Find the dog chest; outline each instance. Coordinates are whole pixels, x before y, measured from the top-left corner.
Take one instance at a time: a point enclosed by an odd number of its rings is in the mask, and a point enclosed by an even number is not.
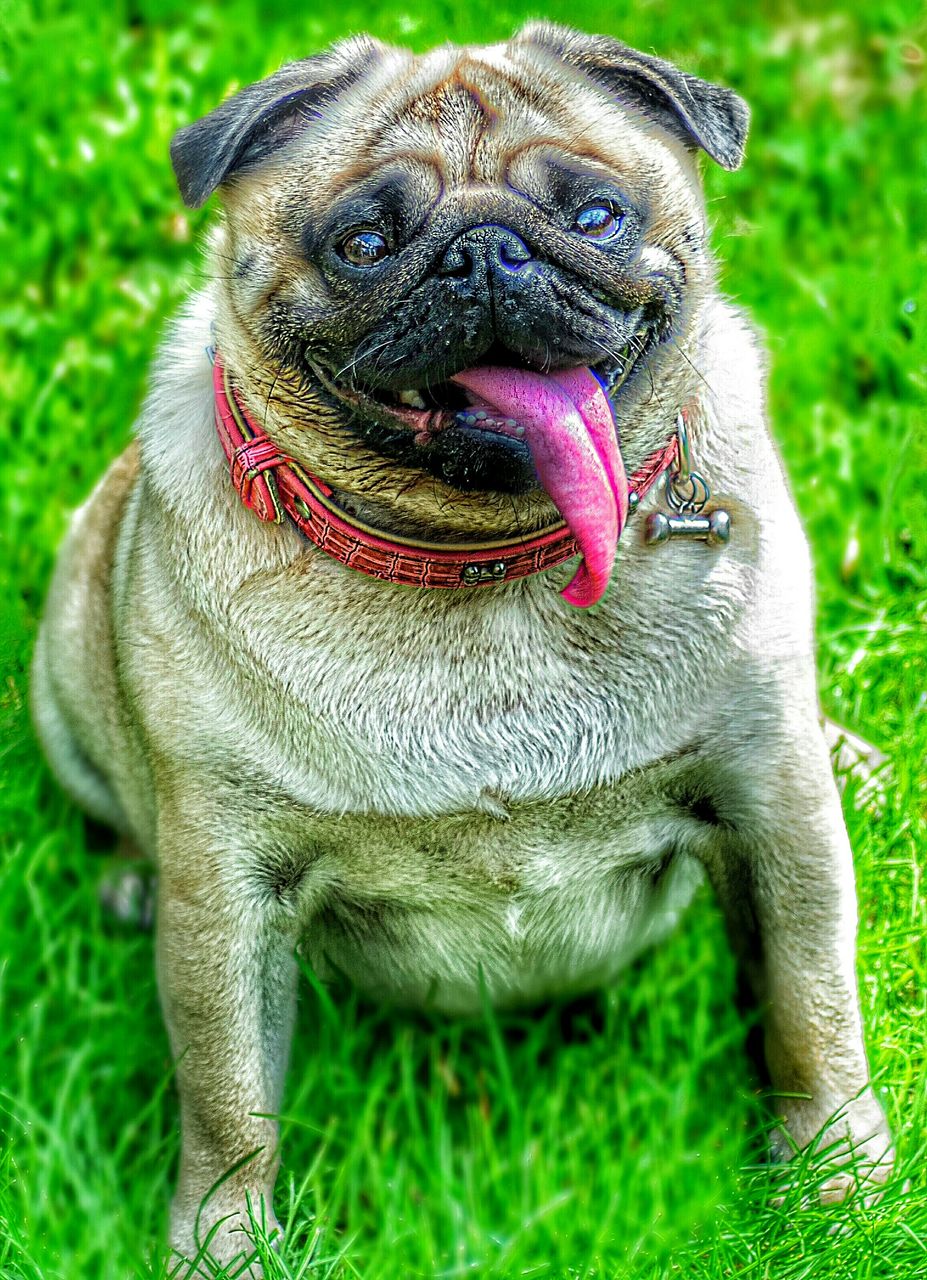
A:
[[[494,795],[519,803],[552,800],[611,783],[667,754],[685,749],[698,729],[700,708],[678,676],[681,650],[696,643],[636,609],[623,609],[618,595],[592,618],[569,613],[549,583],[513,584],[513,591],[449,601],[400,592],[383,594],[361,580],[346,600],[331,566],[309,558],[298,583],[276,580],[262,603],[261,618],[284,599],[287,606],[285,644],[271,628],[244,672],[239,702],[254,726],[252,757],[307,809],[422,817],[492,808]],[[701,591],[701,614],[699,696],[706,701],[723,677],[725,649],[713,639],[727,624],[732,608],[707,569],[720,576],[724,564],[696,561],[693,567],[707,572],[685,588]],[[648,587],[659,600],[667,593],[657,575]],[[262,667],[271,677],[259,688],[254,673]],[[262,713],[285,702],[285,716]]]

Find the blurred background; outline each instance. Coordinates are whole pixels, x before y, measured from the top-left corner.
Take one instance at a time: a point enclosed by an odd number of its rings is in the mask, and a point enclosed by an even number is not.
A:
[[[704,171],[725,291],[754,315],[769,346],[771,418],[813,545],[817,571],[820,690],[825,709],[881,746],[892,763],[883,805],[861,805],[852,782],[844,796],[861,893],[859,972],[870,1055],[912,1184],[872,1210],[801,1211],[800,1186],[774,1205],[758,1135],[765,1123],[743,1051],[744,1028],[732,1009],[733,971],[713,902],[704,893],[677,936],[599,999],[526,1017],[453,1024],[395,1017],[305,980],[285,1110],[285,1156],[277,1205],[289,1239],[267,1274],[283,1277],[534,1276],[544,1277],[927,1276],[924,1071],[927,692],[927,431],[925,427],[927,230],[923,7],[913,0],[834,8],[812,4],[642,0],[626,10],[600,1],[523,6],[508,0],[371,0],[370,4],[1,2],[0,15],[0,767],[0,1273],[4,1280],[111,1280],[169,1274],[161,1246],[177,1139],[169,1056],[157,1006],[150,941],[102,918],[95,889],[106,856],[46,773],[27,725],[27,665],[43,592],[67,515],[130,436],[152,352],[167,319],[202,275],[200,235],[217,210],[184,211],[167,161],[170,135],[240,86],[356,30],[420,49],[441,41],[495,41],[537,15],[608,33],[737,89],[754,108],[747,162],[738,174]]]

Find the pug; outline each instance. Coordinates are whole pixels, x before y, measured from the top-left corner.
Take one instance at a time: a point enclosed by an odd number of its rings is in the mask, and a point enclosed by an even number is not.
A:
[[[763,357],[747,318],[719,294],[698,170],[700,152],[729,170],[742,163],[749,112],[739,96],[613,40],[533,22],[503,45],[440,48],[420,57],[362,36],[285,67],[177,133],[171,151],[182,198],[193,207],[219,191],[224,213],[209,242],[210,278],[162,343],[133,443],[75,515],[54,575],[34,660],[34,717],[54,770],[84,807],[158,865],[157,971],[181,1097],[182,1151],[171,1225],[173,1247],[191,1257],[204,1242],[221,1263],[249,1255],[252,1214],[273,1234],[278,1112],[294,1010],[297,945],[323,978],[338,970],[375,998],[461,1013],[479,1008],[481,984],[500,1008],[597,988],[672,927],[703,875],[713,884],[751,992],[765,1012],[765,1058],[781,1112],[773,1150],[784,1159],[821,1135],[845,1154],[821,1195],[839,1199],[860,1175],[877,1187],[893,1161],[889,1130],[869,1083],[854,969],[855,896],[851,852],[816,703],[809,552],[765,418]]]

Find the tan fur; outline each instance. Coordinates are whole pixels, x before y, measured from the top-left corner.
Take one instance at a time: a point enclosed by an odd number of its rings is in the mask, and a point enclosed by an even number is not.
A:
[[[40,631],[34,666],[33,699],[38,725],[54,759],[59,752],[75,761],[69,775],[74,778],[76,795],[95,817],[123,829],[125,820],[116,788],[107,780],[122,751],[121,704],[113,629],[113,591],[117,542],[127,507],[139,478],[138,444],[134,442],[113,462],[87,502],[74,515],[68,537],[61,550],[47,601],[47,612],[60,618],[54,645],[47,649],[48,630]],[[79,682],[74,681],[74,667],[80,672]]]
[[[212,1223],[227,1219],[213,1250],[225,1260],[240,1252],[247,1194],[270,1203],[277,1163],[274,1111],[278,1109],[292,1013],[298,940],[322,974],[332,961],[372,994],[461,1011],[479,1002],[478,965],[497,1003],[514,1004],[609,981],[625,961],[671,927],[704,869],[717,889],[756,995],[769,1003],[768,1056],[776,1087],[808,1096],[783,1101],[783,1121],[799,1146],[848,1104],[834,1135],[860,1142],[878,1180],[890,1164],[889,1134],[868,1086],[854,975],[855,905],[850,851],[816,708],[808,550],[764,421],[761,361],[749,326],[717,293],[695,163],[685,146],[552,58],[518,42],[486,49],[442,49],[422,58],[384,50],[374,71],[266,165],[228,181],[211,249],[219,280],[193,301],[162,348],[139,426],[141,474],[132,451],[114,466],[75,522],[60,561],[37,651],[34,697],[39,728],[60,777],[92,811],[120,825],[159,865],[158,970],[180,1083],[184,1143],[172,1238],[188,1254]],[[597,610],[574,612],[558,596],[570,569],[469,593],[396,589],[343,569],[286,527],[263,526],[238,502],[214,431],[207,347],[215,335],[254,415],[280,444],[336,487],[342,501],[389,530],[458,540],[540,526],[554,515],[547,496],[459,492],[360,443],[314,388],[273,361],[264,321],[281,295],[363,329],[363,317],[333,308],[300,251],[294,212],[310,223],[358,176],[395,163],[450,209],[486,210],[504,181],[530,189],[539,148],[585,158],[645,194],[653,212],[636,287],[646,293],[665,253],[686,263],[686,324],[619,393],[614,407],[629,470],[665,438],[680,404],[694,404],[694,455],[733,520],[733,541],[722,553],[699,542],[645,548],[641,521],[662,499],[653,491],[623,536],[612,586]],[[204,1206],[203,1197],[229,1167],[254,1155]]]

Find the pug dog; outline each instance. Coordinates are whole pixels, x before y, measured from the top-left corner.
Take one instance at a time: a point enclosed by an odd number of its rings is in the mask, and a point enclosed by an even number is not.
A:
[[[500,1008],[596,988],[672,927],[703,874],[712,882],[749,985],[765,1016],[765,1057],[782,1114],[774,1151],[784,1159],[820,1136],[845,1154],[821,1195],[839,1199],[860,1176],[876,1187],[892,1164],[891,1136],[869,1082],[854,971],[855,896],[852,857],[816,700],[809,551],[765,420],[763,359],[747,319],[719,294],[698,170],[701,151],[728,170],[742,163],[749,112],[737,95],[615,41],[534,22],[501,45],[439,48],[421,57],[362,36],[285,67],[177,133],[171,151],[182,197],[192,207],[219,191],[224,212],[210,239],[211,282],[191,301],[160,349],[136,437],[75,516],[55,572],[34,661],[34,716],[52,766],[76,799],[158,865],[157,965],[181,1097],[182,1149],[171,1242],[189,1257],[204,1243],[221,1263],[249,1255],[252,1214],[273,1232],[278,1113],[294,1010],[297,945],[322,977],[339,970],[375,998],[460,1013],[479,1008],[481,985]]]

